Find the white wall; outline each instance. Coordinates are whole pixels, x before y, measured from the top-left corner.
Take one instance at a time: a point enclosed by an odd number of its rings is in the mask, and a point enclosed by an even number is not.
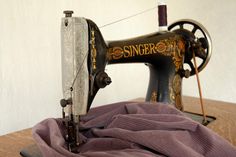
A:
[[[68,9],[74,10],[74,16],[83,16],[91,19],[96,22],[98,26],[120,19],[144,10],[153,7],[157,4],[157,0],[95,0],[91,1],[83,0],[20,0],[1,0],[0,3],[0,135],[32,126],[38,122],[48,117],[60,117],[61,111],[59,101],[62,97],[61,83],[60,46],[60,18],[63,16],[62,11]],[[189,18],[194,19],[200,22],[207,28],[211,35],[213,40],[213,54],[209,64],[200,74],[202,83],[204,97],[214,99],[233,102],[236,102],[236,81],[235,71],[236,65],[234,61],[236,46],[235,41],[236,28],[235,30],[236,20],[236,1],[232,0],[227,0],[227,3],[219,0],[192,1],[186,0],[168,0],[168,15],[169,23],[184,18]],[[100,91],[94,101],[93,106],[145,96],[148,80],[148,68],[142,64],[132,65],[113,65],[107,67],[107,71],[112,78],[113,82],[110,86]],[[156,31],[158,28],[156,9],[149,12],[105,28],[101,29],[105,39],[112,40],[131,37]],[[197,96],[197,88],[195,78],[184,79],[183,91],[185,95]]]

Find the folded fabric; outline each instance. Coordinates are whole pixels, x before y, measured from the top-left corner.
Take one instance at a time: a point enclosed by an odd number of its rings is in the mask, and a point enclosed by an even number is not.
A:
[[[48,157],[131,157],[212,157],[236,157],[236,148],[209,129],[183,115],[180,111],[169,105],[158,103],[151,103],[121,102],[91,109],[86,116],[82,116],[80,125],[83,131],[80,132],[80,136],[85,142],[80,145],[78,149],[79,153],[77,154],[72,153],[67,150],[66,146],[64,130],[65,130],[61,119],[46,119],[33,127],[33,136],[43,156]]]

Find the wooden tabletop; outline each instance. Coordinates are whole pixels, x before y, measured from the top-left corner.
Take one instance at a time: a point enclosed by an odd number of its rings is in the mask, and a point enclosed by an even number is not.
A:
[[[205,108],[206,114],[212,116],[216,117],[216,120],[209,124],[207,127],[211,129],[227,140],[231,143],[236,146],[236,104],[219,101],[209,100],[204,99],[206,100],[203,101]],[[199,113],[201,113],[200,103],[198,98],[186,97],[184,97],[184,110]]]
[[[24,130],[12,133],[2,136],[0,136],[0,157],[20,157],[19,153],[21,149],[30,145],[34,144],[34,141],[31,135],[31,129],[26,129]]]
[[[207,127],[211,129],[227,140],[231,143],[236,146],[236,104],[218,101],[210,100],[205,99],[204,102],[207,116],[208,115],[210,115],[215,117],[218,118],[207,126]],[[19,153],[21,149],[30,145],[34,144],[34,140],[32,138],[31,133],[31,129],[27,129],[25,130],[24,130],[12,133],[2,136],[0,136],[0,157],[20,157]],[[184,110],[192,112],[201,113],[200,110],[201,111],[199,103],[200,103],[198,98],[188,97],[184,97],[183,100],[184,106]]]

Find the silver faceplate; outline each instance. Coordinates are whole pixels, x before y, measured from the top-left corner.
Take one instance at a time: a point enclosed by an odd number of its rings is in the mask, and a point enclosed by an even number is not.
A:
[[[68,17],[62,18],[61,29],[61,51],[62,73],[62,83],[63,93],[64,99],[72,98],[72,114],[75,116],[83,115],[87,113],[87,106],[89,87],[89,76],[87,64],[88,52],[89,48],[88,37],[88,26],[87,22],[84,18],[74,17]],[[74,89],[71,91],[71,87]]]

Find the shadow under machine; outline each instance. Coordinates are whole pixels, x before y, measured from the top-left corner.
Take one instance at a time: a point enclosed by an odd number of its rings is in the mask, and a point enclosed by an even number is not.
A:
[[[65,11],[65,16],[62,20],[61,26],[62,62],[62,74],[63,94],[64,98],[61,100],[62,112],[65,125],[67,129],[67,133],[68,149],[73,152],[80,143],[79,135],[78,135],[80,128],[79,123],[81,115],[85,115],[89,110],[93,100],[97,92],[111,83],[111,79],[105,71],[105,67],[110,64],[127,63],[143,63],[150,69],[149,83],[145,101],[156,102],[161,102],[171,104],[183,112],[182,95],[182,79],[192,76],[204,69],[210,59],[211,53],[211,42],[210,35],[204,27],[196,21],[190,20],[181,20],[167,26],[166,5],[158,5],[159,19],[159,24],[160,30],[157,32],[129,39],[114,41],[105,41],[97,25],[92,21],[88,19],[80,17],[72,17],[72,11]],[[202,116],[196,114],[186,113],[195,119],[202,121]],[[194,62],[196,57],[198,59],[199,67]],[[213,117],[207,117],[207,122],[212,121]],[[185,68],[184,64],[188,65],[188,68]]]

